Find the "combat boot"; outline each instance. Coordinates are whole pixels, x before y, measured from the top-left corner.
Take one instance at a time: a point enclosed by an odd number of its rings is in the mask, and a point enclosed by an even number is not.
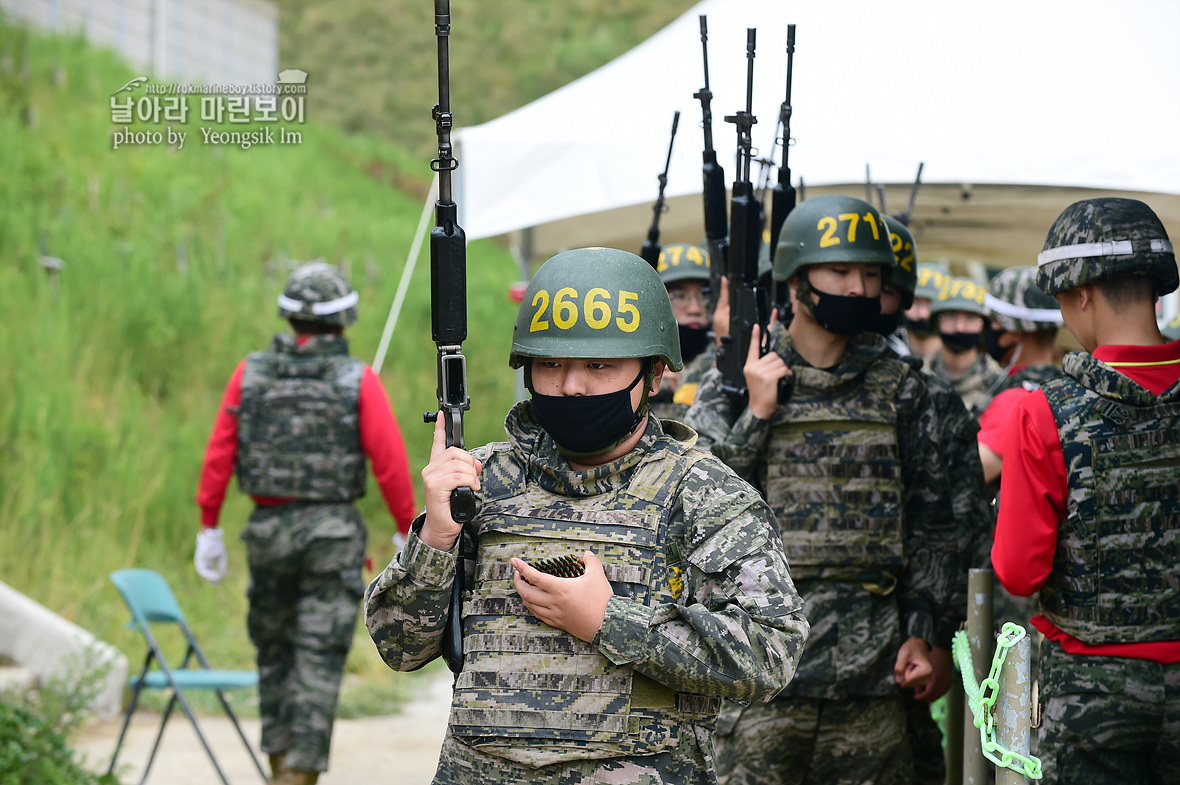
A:
[[[276,785],[316,785],[320,773],[316,771],[298,771],[290,769],[284,769],[280,778],[276,781]]]
[[[268,781],[268,785],[279,785],[281,776],[284,770],[284,765],[285,753],[268,753],[268,757],[271,775]]]

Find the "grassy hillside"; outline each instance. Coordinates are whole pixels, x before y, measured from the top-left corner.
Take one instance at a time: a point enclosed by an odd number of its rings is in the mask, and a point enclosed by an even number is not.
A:
[[[437,102],[436,53],[432,3],[427,0],[284,0],[280,4],[282,66],[306,69],[318,95],[326,96],[317,105],[317,115],[350,131],[371,131],[419,154],[429,154],[435,136],[429,109]],[[691,0],[451,0],[452,109],[459,127],[479,124],[544,95],[598,67],[634,47],[695,4]]]
[[[135,74],[112,56],[73,39],[45,37],[0,21],[0,357],[0,579],[121,647],[136,661],[141,653],[139,638],[123,629],[126,613],[106,575],[131,565],[156,568],[169,578],[217,664],[248,667],[253,656],[244,630],[247,573],[243,547],[235,540],[250,507],[232,490],[223,518],[230,550],[230,575],[222,586],[208,586],[195,575],[191,562],[198,517],[193,500],[202,452],[226,380],[237,361],[284,328],[274,302],[292,262],[320,257],[348,267],[361,294],[359,323],[349,333],[355,355],[372,360],[422,206],[393,187],[393,171],[429,171],[427,162],[367,135],[348,136],[316,121],[301,127],[302,144],[242,149],[201,144],[197,112],[189,115],[184,149],[158,145],[113,149],[109,96]],[[471,413],[467,429],[471,444],[498,438],[515,386],[506,362],[514,312],[504,293],[517,270],[506,250],[480,241],[469,247]],[[420,263],[383,374],[410,452],[415,479],[428,454],[430,428],[421,423],[421,412],[434,407],[434,352],[429,333],[428,268]],[[393,525],[373,487],[363,503],[378,566],[388,561]],[[366,636],[354,650],[352,671],[382,673]],[[52,277],[38,262],[43,255],[64,259],[65,269]],[[317,96],[308,95],[308,117],[316,117]]]

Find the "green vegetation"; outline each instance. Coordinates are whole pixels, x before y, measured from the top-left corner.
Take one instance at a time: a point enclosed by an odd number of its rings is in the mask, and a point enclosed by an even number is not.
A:
[[[335,0],[284,0],[280,4],[282,68],[295,67],[309,71],[309,91],[315,90],[317,119],[325,119],[349,131],[369,131],[422,155],[430,155],[435,135],[429,109],[438,101],[432,2],[420,0]],[[608,62],[651,36],[694,4],[689,0],[455,0],[451,4],[452,107],[458,127],[480,124],[546,94]]]
[[[135,74],[115,57],[72,38],[48,37],[0,22],[0,314],[0,579],[121,648],[136,667],[144,651],[138,634],[124,628],[126,612],[107,576],[115,568],[152,567],[168,577],[212,661],[222,667],[252,667],[253,652],[245,632],[247,568],[238,536],[250,502],[232,488],[222,517],[230,552],[230,575],[219,587],[199,580],[191,564],[199,515],[194,500],[202,452],[226,382],[237,361],[285,328],[274,301],[293,262],[320,257],[348,268],[361,295],[359,322],[349,333],[355,355],[372,360],[421,211],[421,201],[394,188],[395,172],[429,172],[427,162],[371,137],[348,135],[315,121],[302,127],[303,144],[241,149],[200,144],[199,115],[190,113],[184,149],[164,145],[112,148],[111,94]],[[469,246],[469,375],[473,408],[467,421],[470,444],[502,438],[502,417],[514,398],[515,382],[507,360],[514,311],[505,289],[518,275],[510,254],[494,243],[477,241]],[[383,374],[409,450],[414,482],[429,453],[431,434],[420,413],[435,406],[434,348],[429,335],[428,264],[424,258],[415,272]],[[393,524],[374,487],[362,502],[378,569],[390,559]],[[405,677],[388,671],[360,628],[348,669],[381,685]],[[63,259],[65,268],[52,275],[38,263],[43,256]],[[308,116],[315,119],[316,97],[308,95]]]
[[[0,693],[0,785],[119,785],[114,776],[96,776],[76,757],[67,740],[83,723],[88,715],[86,708],[101,689],[101,680],[106,668],[89,668],[84,661],[71,663],[71,678],[52,680],[34,694]]]

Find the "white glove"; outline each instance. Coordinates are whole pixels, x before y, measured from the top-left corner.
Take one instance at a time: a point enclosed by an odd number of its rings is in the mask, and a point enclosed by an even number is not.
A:
[[[207,581],[214,583],[220,583],[227,573],[228,558],[223,537],[223,530],[219,528],[203,528],[197,536],[194,563],[198,575]]]
[[[392,544],[394,545],[395,553],[401,551],[404,547],[407,540],[406,536],[399,531],[396,531],[392,537]]]

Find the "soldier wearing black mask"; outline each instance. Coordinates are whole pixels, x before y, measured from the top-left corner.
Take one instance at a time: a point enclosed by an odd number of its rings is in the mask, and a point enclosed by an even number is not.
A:
[[[950,383],[973,415],[977,417],[987,402],[990,390],[1000,373],[1000,365],[982,350],[985,321],[983,314],[983,305],[986,289],[971,279],[963,277],[946,278],[938,294],[933,299],[930,307],[932,323],[937,327],[943,348],[929,361],[929,368],[932,373]]]
[[[650,396],[651,411],[660,418],[682,420],[693,400],[697,386],[704,375],[714,365],[716,346],[710,334],[711,322],[707,299],[710,276],[710,257],[705,249],[693,245],[677,243],[662,246],[656,270],[668,293],[677,326],[685,369],[681,371],[665,370],[660,391]]]

